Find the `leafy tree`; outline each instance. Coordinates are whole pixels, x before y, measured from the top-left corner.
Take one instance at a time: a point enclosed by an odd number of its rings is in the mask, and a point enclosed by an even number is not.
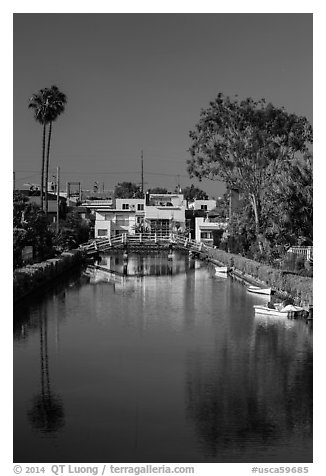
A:
[[[53,250],[53,233],[47,224],[46,216],[39,206],[34,203],[29,203],[27,197],[14,191],[13,212],[13,223],[14,267],[20,266],[22,263],[21,257],[23,248],[26,246],[33,246],[33,252],[36,259],[42,259],[52,254]]]
[[[255,239],[255,225],[253,211],[248,200],[244,200],[240,209],[233,214],[232,219],[229,223],[226,244],[229,251],[233,253],[239,253],[248,257],[257,259],[257,243]]]
[[[312,244],[313,236],[313,171],[312,156],[309,152],[303,158],[293,161],[281,176],[276,176],[273,185],[267,192],[263,212],[265,218],[267,231],[276,244],[292,245],[297,244]]]
[[[140,188],[137,184],[130,182],[121,182],[123,183],[119,183],[115,186],[114,195],[115,198],[143,198],[143,196],[142,192]]]
[[[161,187],[156,187],[148,191],[152,194],[167,194],[168,192],[169,191],[165,188]]]
[[[189,201],[200,200],[208,199],[208,195],[202,190],[196,187],[192,184],[189,186],[182,189],[182,192],[184,196],[184,199]]]
[[[237,98],[233,100],[219,93],[216,99],[212,101],[207,109],[201,111],[200,119],[194,130],[189,132],[192,143],[190,149],[191,158],[187,161],[189,174],[200,179],[207,178],[214,180],[223,179],[229,187],[234,187],[247,197],[254,215],[255,225],[255,235],[261,254],[263,251],[263,236],[261,224],[262,205],[267,191],[271,186],[276,175],[281,175],[286,166],[308,150],[308,146],[312,141],[312,128],[306,118],[287,113],[283,108],[277,108],[263,99],[256,101],[250,97],[240,102]]]
[[[72,249],[76,247],[80,244],[88,241],[90,232],[90,226],[89,222],[81,218],[78,213],[76,209],[66,214],[66,219],[60,222],[60,229],[59,233],[56,237],[54,242],[56,247],[61,250]]]
[[[224,193],[224,195],[216,200],[216,205],[214,209],[211,211],[217,216],[219,220],[226,220],[229,216],[229,197],[227,193]]]
[[[42,151],[41,191],[41,208],[43,209],[44,183],[45,181],[45,212],[48,213],[48,205],[47,188],[49,164],[50,148],[52,132],[52,124],[62,112],[63,114],[67,100],[66,95],[59,90],[57,86],[54,85],[49,88],[44,88],[31,96],[28,107],[34,109],[34,116],[36,121],[42,124],[43,128]],[[49,124],[48,133],[46,163],[45,161],[46,129]]]

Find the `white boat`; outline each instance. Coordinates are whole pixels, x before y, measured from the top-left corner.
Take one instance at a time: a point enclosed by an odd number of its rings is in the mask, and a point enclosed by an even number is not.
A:
[[[227,273],[228,271],[228,267],[226,266],[222,267],[218,266],[215,266],[215,272],[218,273]]]
[[[248,287],[247,288],[248,292],[254,293],[257,294],[266,295],[270,295],[273,293],[272,288],[263,288],[256,286],[250,286]]]
[[[302,311],[305,310],[301,307],[292,305],[288,305],[282,308],[282,304],[278,304],[280,305],[275,304],[275,308],[271,308],[267,306],[259,305],[254,305],[254,309],[256,314],[260,314],[267,315],[275,317],[295,317],[299,316]]]
[[[213,276],[214,278],[218,278],[227,279],[227,273],[225,272],[217,272],[217,270]]]

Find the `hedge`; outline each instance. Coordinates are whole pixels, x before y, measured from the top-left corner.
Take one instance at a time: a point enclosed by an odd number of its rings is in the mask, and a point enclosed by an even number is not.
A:
[[[70,250],[72,251],[62,253],[59,257],[47,260],[43,262],[25,266],[25,267],[14,270],[13,277],[13,298],[15,302],[42,287],[42,286],[58,276],[62,273],[83,260],[83,253],[79,250]]]
[[[285,271],[268,266],[241,256],[233,254],[217,249],[209,249],[207,252],[208,259],[209,258],[223,264],[234,268],[244,279],[247,277],[252,278],[260,284],[272,287],[277,293],[291,296],[297,304],[306,305],[313,305],[313,279],[310,277],[305,277],[291,274]]]

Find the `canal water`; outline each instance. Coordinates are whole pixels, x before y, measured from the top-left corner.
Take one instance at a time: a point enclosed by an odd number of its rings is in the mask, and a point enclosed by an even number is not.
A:
[[[254,317],[253,304],[266,302],[266,298],[247,294],[245,286],[229,278],[214,276],[209,266],[175,253],[171,263],[166,255],[130,256],[126,268],[121,256],[105,256],[99,265],[116,273],[88,268],[64,280],[38,298],[16,309],[14,313],[14,462],[88,462],[161,462],[286,462],[291,463],[312,462],[312,328],[300,319]]]

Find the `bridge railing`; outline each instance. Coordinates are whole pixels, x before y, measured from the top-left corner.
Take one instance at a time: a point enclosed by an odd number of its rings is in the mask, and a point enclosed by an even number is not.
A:
[[[308,260],[312,259],[313,255],[313,246],[293,246],[288,249],[288,253],[292,253],[300,255],[304,257],[304,259]]]
[[[86,244],[80,246],[85,252],[99,251],[120,245],[128,244],[157,243],[165,243],[177,244],[177,245],[190,250],[200,252],[210,247],[203,243],[195,241],[190,238],[174,233],[145,233],[129,234],[125,233],[111,238],[109,237],[97,238]]]

